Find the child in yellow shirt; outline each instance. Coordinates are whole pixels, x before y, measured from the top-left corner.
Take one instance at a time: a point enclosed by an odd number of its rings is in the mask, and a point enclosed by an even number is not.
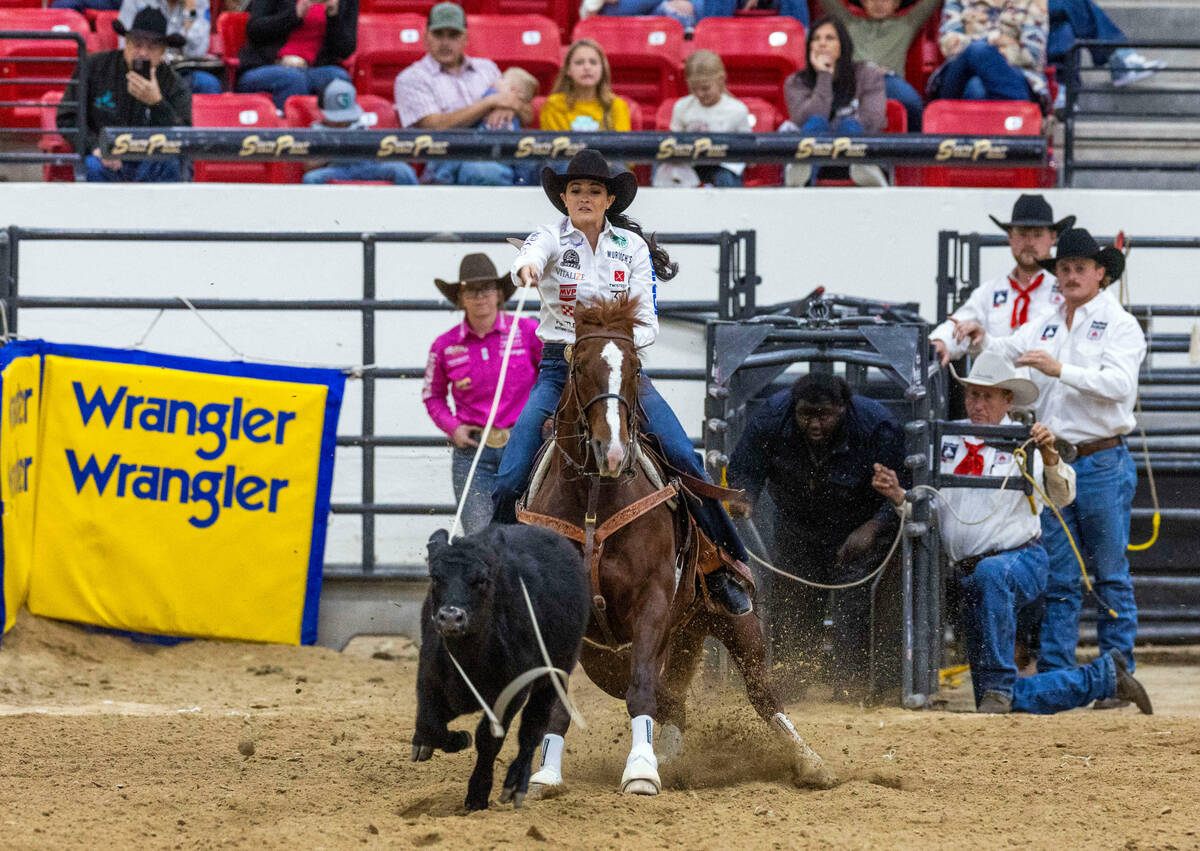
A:
[[[601,47],[596,41],[587,38],[575,41],[569,49],[552,91],[540,113],[539,125],[541,129],[560,131],[629,131],[631,127],[628,103],[612,92],[610,67]]]

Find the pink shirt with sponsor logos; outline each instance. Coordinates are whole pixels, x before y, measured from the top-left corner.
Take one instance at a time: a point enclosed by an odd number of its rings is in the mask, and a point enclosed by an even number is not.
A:
[[[482,427],[486,422],[498,381],[501,361],[512,318],[502,312],[491,331],[482,337],[475,334],[465,320],[436,339],[429,352],[422,395],[428,413],[438,427],[450,436],[460,424]],[[536,333],[538,322],[531,318],[520,319],[518,332],[514,339],[503,392],[493,425],[502,428],[511,427],[519,416],[537,376],[543,345]],[[453,398],[454,409],[447,403],[447,390]]]

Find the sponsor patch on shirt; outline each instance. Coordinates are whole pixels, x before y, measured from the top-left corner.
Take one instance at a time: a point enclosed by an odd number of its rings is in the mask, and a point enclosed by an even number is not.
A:
[[[562,253],[559,263],[564,267],[576,269],[580,269],[580,260],[579,255],[574,249],[568,249]]]
[[[627,238],[615,233],[610,233],[610,239],[617,245],[621,247],[626,246],[628,242]]]
[[[463,345],[451,345],[444,348],[444,353],[449,357],[464,354],[468,352],[468,348]]]
[[[613,274],[614,276],[614,282],[622,283],[625,282],[626,274],[624,270],[614,270]]]
[[[1043,329],[1041,336],[1041,340],[1047,340],[1052,338],[1055,336],[1058,329],[1058,324],[1048,324]]]
[[[630,265],[634,264],[632,255],[620,252],[610,250],[605,252],[607,257],[611,259],[615,259]]]
[[[1006,290],[1001,290],[993,293],[993,307],[999,307],[1007,304],[1009,292]]]
[[[528,236],[524,242],[519,252],[520,256],[527,254],[529,249],[538,241],[540,234],[541,233],[536,231]]]
[[[993,469],[999,468],[1003,469],[1009,465],[1013,459],[1010,454],[1002,452],[996,452],[992,465]]]
[[[957,451],[957,443],[953,441],[943,441],[941,449],[941,457],[943,461],[952,461],[956,455]]]
[[[1097,341],[1102,337],[1107,327],[1107,321],[1094,320],[1090,326],[1086,336],[1088,340]]]

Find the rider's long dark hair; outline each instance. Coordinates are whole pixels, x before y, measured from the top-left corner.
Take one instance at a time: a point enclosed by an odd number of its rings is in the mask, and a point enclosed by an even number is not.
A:
[[[666,250],[657,244],[654,233],[648,235],[644,233],[640,224],[623,213],[613,214],[608,212],[607,217],[612,225],[634,232],[645,241],[649,249],[653,269],[657,279],[664,282],[673,279],[678,272],[678,264],[672,261]]]
[[[831,118],[838,110],[852,102],[856,95],[856,77],[853,59],[854,46],[852,38],[841,20],[831,16],[823,16],[814,21],[808,32],[805,47],[806,67],[800,73],[806,87],[811,90],[815,89],[817,82],[817,72],[813,67],[811,61],[812,44],[815,34],[822,26],[829,24],[835,29],[840,45],[840,54],[834,65],[833,78],[833,98],[831,112],[826,118]]]

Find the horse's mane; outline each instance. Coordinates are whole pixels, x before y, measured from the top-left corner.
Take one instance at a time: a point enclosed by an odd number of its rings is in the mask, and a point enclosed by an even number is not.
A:
[[[632,337],[635,326],[646,324],[637,316],[641,303],[640,298],[623,295],[615,299],[592,302],[585,304],[577,304],[574,313],[577,337],[589,332],[600,331],[619,331]]]

